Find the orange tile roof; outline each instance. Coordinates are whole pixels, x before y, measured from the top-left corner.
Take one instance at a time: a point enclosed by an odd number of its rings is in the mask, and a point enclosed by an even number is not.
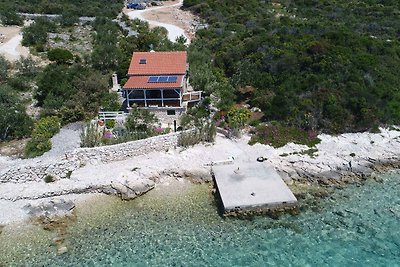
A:
[[[176,51],[174,52],[134,52],[132,56],[131,62],[128,71],[128,76],[133,75],[157,75],[164,74],[162,75],[173,74],[185,74],[186,70],[187,55],[186,51]],[[140,64],[141,59],[146,59],[146,64]]]
[[[175,82],[166,82],[148,83],[148,78],[151,76],[130,76],[128,80],[123,87],[123,89],[147,89],[168,88],[180,88],[182,87],[182,83],[183,75],[179,75],[177,81]]]

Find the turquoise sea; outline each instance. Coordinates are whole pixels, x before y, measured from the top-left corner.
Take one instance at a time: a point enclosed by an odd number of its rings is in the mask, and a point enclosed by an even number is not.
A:
[[[216,204],[209,185],[194,185],[187,182],[175,182],[168,186],[161,186],[138,199],[128,202],[123,202],[114,197],[102,197],[89,203],[86,208],[78,207],[77,220],[68,226],[65,244],[68,248],[68,252],[57,256],[55,246],[52,240],[56,235],[56,231],[45,231],[39,226],[23,227],[17,231],[4,230],[0,237],[0,266],[189,266],[400,266],[400,174],[392,173],[383,176],[381,183],[370,179],[362,185],[351,185],[336,191],[308,208],[303,208],[298,216],[286,214],[277,219],[273,219],[266,216],[257,216],[249,219],[223,218],[218,215]]]

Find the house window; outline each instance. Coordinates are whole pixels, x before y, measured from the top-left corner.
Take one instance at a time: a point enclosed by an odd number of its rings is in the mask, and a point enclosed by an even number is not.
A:
[[[175,115],[176,114],[175,110],[167,110],[167,115]]]
[[[140,59],[139,62],[139,64],[146,64],[147,62],[147,60],[145,59]]]

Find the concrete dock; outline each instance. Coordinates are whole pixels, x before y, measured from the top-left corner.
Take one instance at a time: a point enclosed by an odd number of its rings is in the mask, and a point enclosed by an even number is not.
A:
[[[266,162],[259,162],[255,159],[252,160],[248,159],[236,159],[229,163],[211,167],[214,175],[215,183],[220,195],[225,214],[234,211],[247,211],[263,209],[267,210],[270,209],[294,206],[297,202],[296,198],[272,166]]]

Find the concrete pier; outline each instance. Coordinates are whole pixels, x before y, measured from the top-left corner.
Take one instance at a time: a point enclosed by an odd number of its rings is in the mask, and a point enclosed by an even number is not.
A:
[[[252,160],[244,160],[236,159],[231,164],[212,166],[215,182],[221,198],[225,214],[234,211],[247,211],[263,209],[267,210],[270,209],[294,206],[297,202],[296,198],[271,165],[266,162],[258,162],[256,159]]]

